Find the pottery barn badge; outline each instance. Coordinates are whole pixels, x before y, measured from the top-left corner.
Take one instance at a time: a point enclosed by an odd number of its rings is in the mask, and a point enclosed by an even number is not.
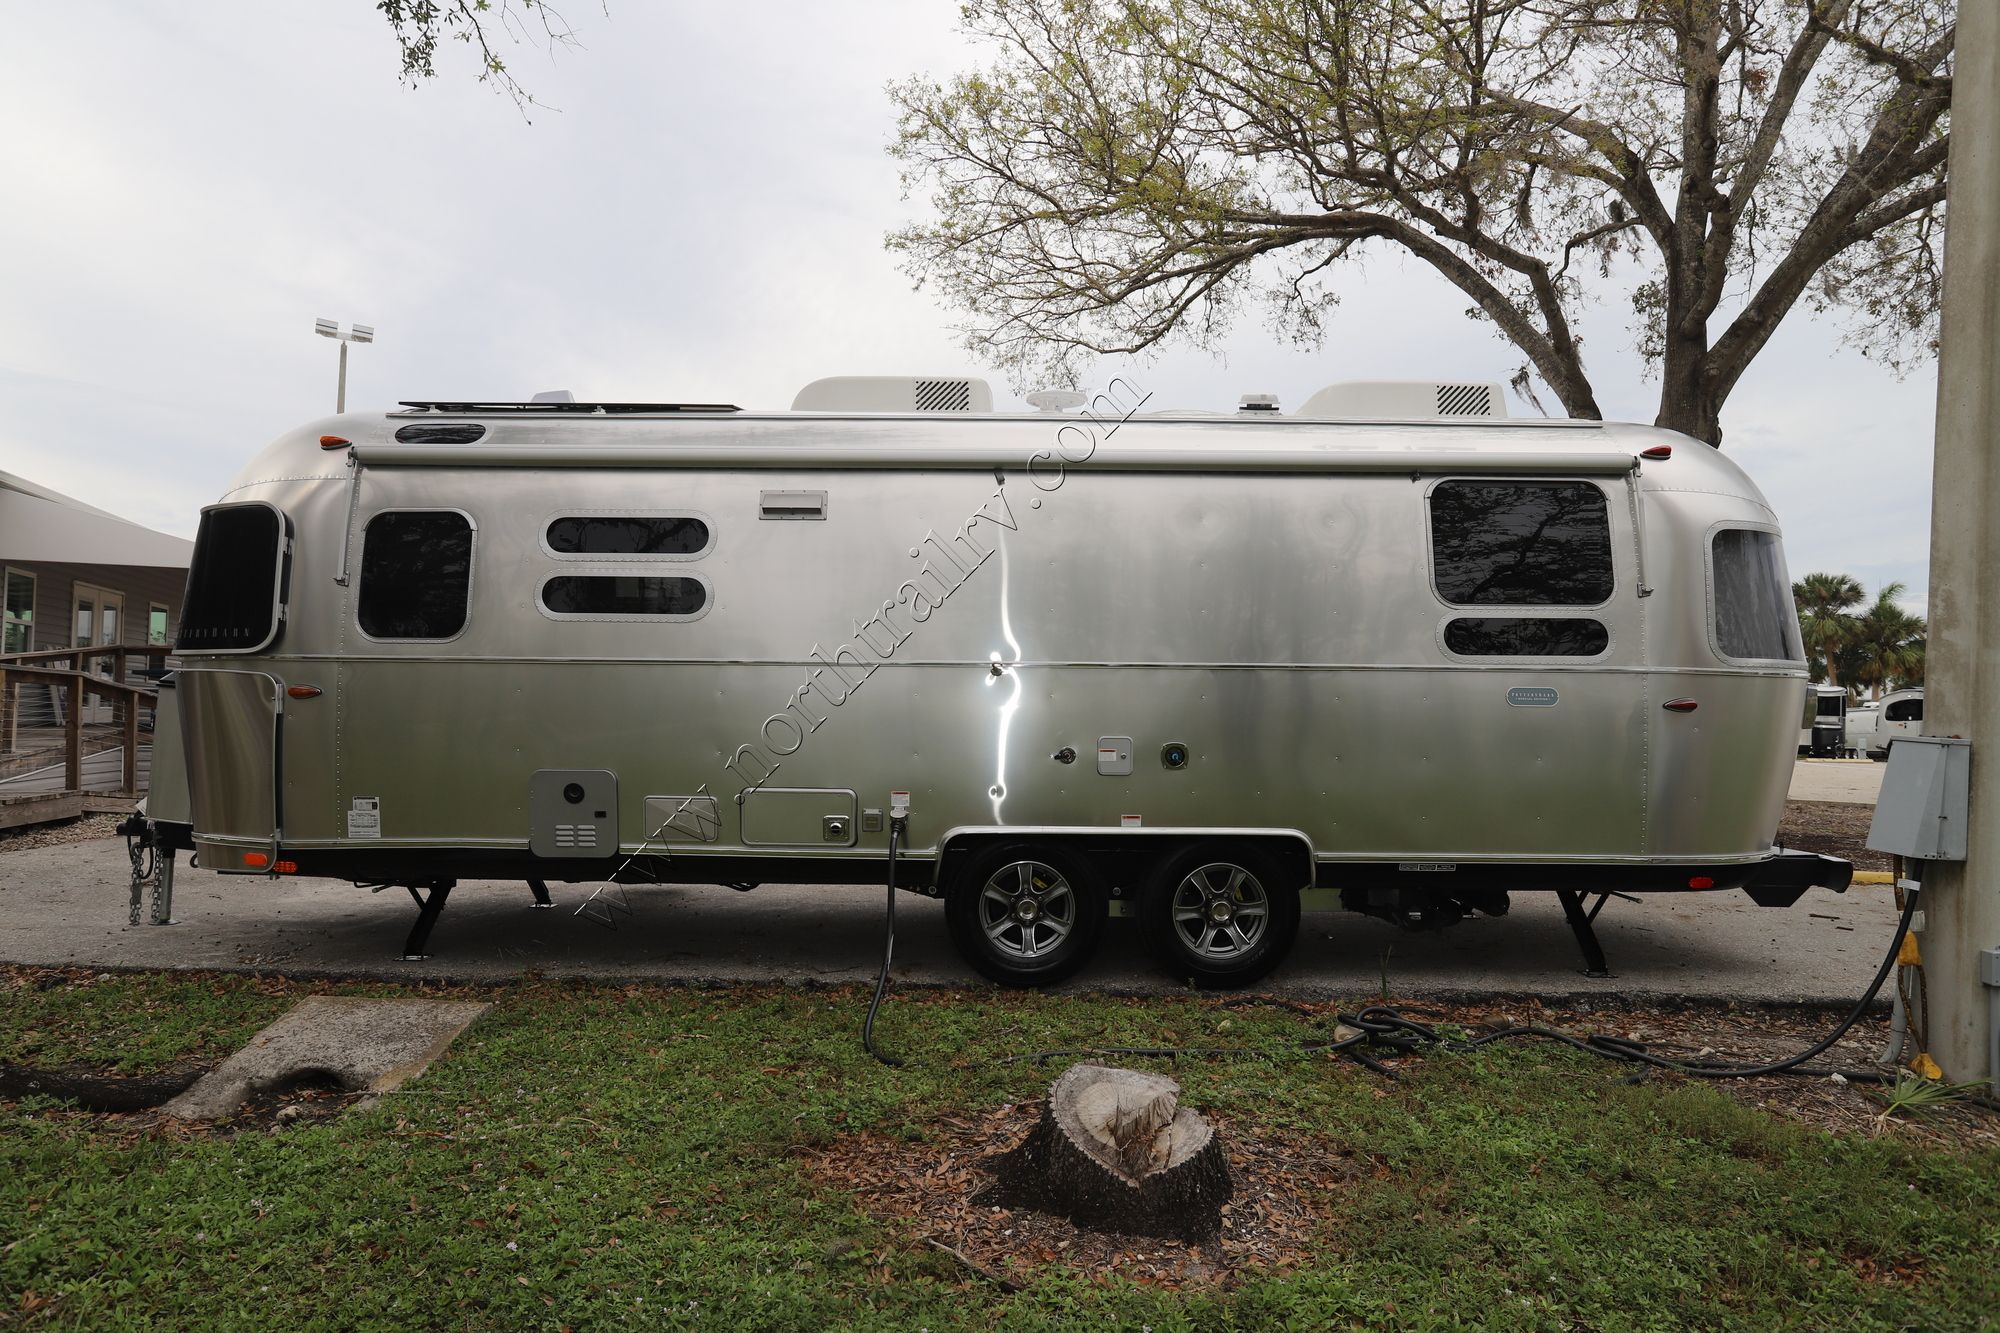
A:
[[[1554,687],[1535,686],[1517,686],[1508,689],[1507,700],[1511,706],[1534,707],[1555,706],[1558,702],[1558,692]]]

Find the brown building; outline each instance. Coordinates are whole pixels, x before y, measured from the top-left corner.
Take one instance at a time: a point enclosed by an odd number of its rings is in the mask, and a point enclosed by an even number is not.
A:
[[[86,645],[171,643],[178,619],[193,543],[144,527],[4,472],[0,472],[0,576],[4,576],[4,605],[0,607],[0,653]]]

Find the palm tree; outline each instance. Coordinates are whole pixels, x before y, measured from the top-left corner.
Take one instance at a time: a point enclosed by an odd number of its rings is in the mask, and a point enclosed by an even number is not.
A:
[[[1926,621],[1903,610],[1895,601],[1905,590],[1905,585],[1895,581],[1880,589],[1876,601],[1856,621],[1852,639],[1859,665],[1856,682],[1869,684],[1872,697],[1879,698],[1882,690],[1901,681],[1922,678]]]
[[[1800,618],[1801,635],[1817,679],[1823,676],[1828,684],[1839,685],[1837,658],[1855,637],[1857,621],[1852,611],[1863,601],[1865,594],[1860,582],[1845,574],[1810,573],[1794,585],[1795,602]]]

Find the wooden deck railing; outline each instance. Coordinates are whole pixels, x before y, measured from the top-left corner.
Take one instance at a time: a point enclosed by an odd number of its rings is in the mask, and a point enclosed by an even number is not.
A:
[[[111,700],[117,705],[123,752],[123,794],[137,794],[139,716],[141,707],[157,708],[158,687],[148,678],[128,679],[130,660],[139,657],[151,667],[163,666],[172,649],[162,645],[106,645],[94,647],[55,649],[0,655],[0,754],[17,751],[19,739],[19,684],[38,681],[65,689],[62,723],[66,791],[81,791],[86,695]],[[108,677],[90,669],[92,664],[109,659],[112,674]]]

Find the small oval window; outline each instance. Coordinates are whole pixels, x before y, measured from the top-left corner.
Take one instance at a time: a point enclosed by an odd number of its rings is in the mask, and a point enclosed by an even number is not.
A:
[[[542,586],[542,604],[551,614],[581,616],[692,617],[705,609],[708,595],[705,585],[698,579],[687,577],[604,575],[566,575],[549,578]]]
[[[1607,650],[1609,639],[1605,625],[1595,619],[1514,617],[1456,618],[1445,627],[1444,640],[1449,651],[1463,656],[1594,657]]]
[[[547,543],[554,553],[584,555],[644,555],[685,556],[704,551],[710,543],[709,527],[699,518],[683,516],[584,515],[560,517],[549,524]]]
[[[462,424],[415,424],[403,426],[396,431],[395,438],[398,442],[408,444],[469,444],[480,440],[486,434],[486,427],[479,424],[466,423]]]

